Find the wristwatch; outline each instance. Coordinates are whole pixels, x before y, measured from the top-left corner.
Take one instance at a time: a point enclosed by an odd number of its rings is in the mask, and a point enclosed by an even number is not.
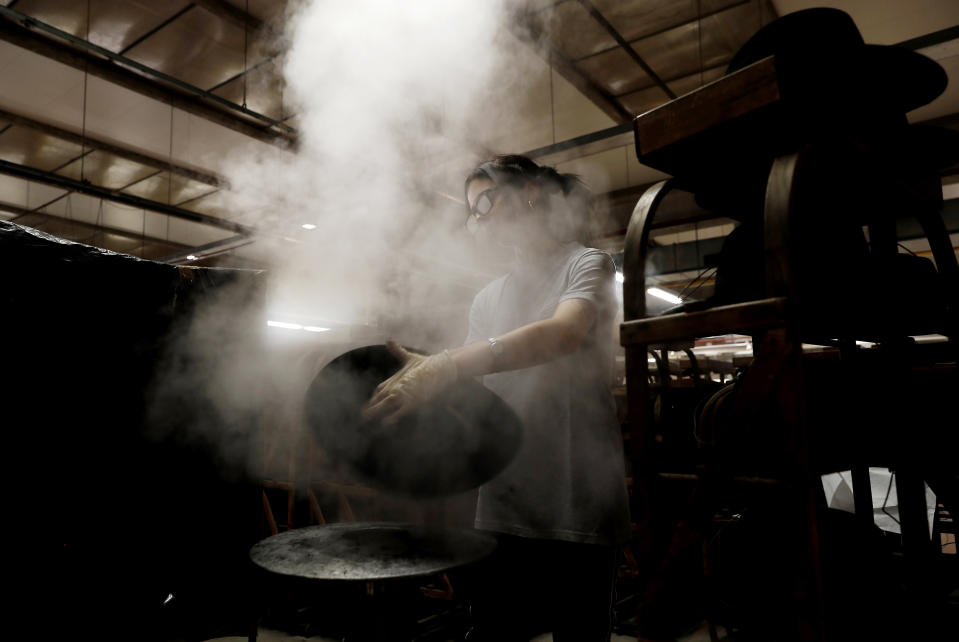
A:
[[[503,344],[499,342],[496,338],[492,337],[488,339],[490,352],[493,356],[494,362],[499,360],[502,356],[504,352],[504,348]]]

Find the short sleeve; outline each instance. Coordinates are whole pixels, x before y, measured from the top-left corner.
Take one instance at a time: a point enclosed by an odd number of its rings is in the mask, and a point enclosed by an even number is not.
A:
[[[590,301],[599,308],[606,307],[614,293],[615,264],[609,254],[601,250],[589,249],[570,263],[567,288],[560,297],[559,302],[570,299],[584,299]]]
[[[488,338],[489,335],[486,320],[486,312],[487,306],[485,305],[486,295],[485,289],[474,297],[469,313],[468,328],[468,333],[464,345],[467,345]]]

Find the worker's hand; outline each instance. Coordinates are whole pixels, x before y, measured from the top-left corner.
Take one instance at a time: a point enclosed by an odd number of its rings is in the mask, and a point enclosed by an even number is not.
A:
[[[404,365],[401,370],[379,385],[362,412],[363,421],[382,417],[385,424],[394,423],[400,418],[431,399],[453,384],[457,378],[457,367],[447,351],[427,356],[412,353],[391,341],[386,344],[391,353],[403,361]]]

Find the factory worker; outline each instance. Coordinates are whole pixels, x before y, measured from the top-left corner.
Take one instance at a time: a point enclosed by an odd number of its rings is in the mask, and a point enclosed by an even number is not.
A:
[[[406,365],[378,387],[364,412],[391,423],[461,379],[477,377],[508,404],[524,424],[524,440],[516,457],[498,477],[480,488],[474,526],[498,535],[499,549],[486,566],[471,608],[475,621],[469,640],[526,640],[539,631],[552,630],[556,642],[609,640],[617,547],[628,538],[630,530],[621,433],[610,389],[614,346],[615,266],[609,254],[581,244],[588,217],[589,192],[577,177],[558,173],[523,156],[509,155],[480,164],[465,182],[469,228],[483,240],[511,247],[516,255],[509,272],[481,289],[472,303],[466,344],[428,356],[414,355],[391,343],[390,348]]]

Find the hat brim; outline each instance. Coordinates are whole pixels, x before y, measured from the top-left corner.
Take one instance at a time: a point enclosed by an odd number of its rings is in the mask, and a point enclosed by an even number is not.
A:
[[[948,81],[947,73],[938,63],[927,57],[914,51],[896,46],[866,44],[859,49],[859,55],[853,60],[855,67],[851,72],[861,74],[865,82],[876,92],[880,93],[888,104],[893,104],[907,112],[933,101],[945,91]]]

